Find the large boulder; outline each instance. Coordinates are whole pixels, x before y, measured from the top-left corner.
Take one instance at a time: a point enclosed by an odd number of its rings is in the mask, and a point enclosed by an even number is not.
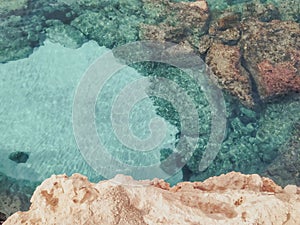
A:
[[[267,23],[262,22],[252,19],[242,22],[242,36],[239,44],[243,52],[243,56],[245,60],[245,67],[248,69],[256,84],[259,95],[262,100],[267,100],[276,96],[300,91],[300,40],[300,27],[298,23],[290,21],[284,22],[275,20]]]
[[[207,54],[206,62],[210,67],[214,73],[217,77],[219,83],[222,88],[228,91],[235,96],[238,97],[241,102],[248,106],[253,106],[254,102],[251,93],[251,84],[248,72],[245,69],[241,64],[241,60],[242,56],[239,46],[231,46],[225,45],[221,43],[214,43],[210,48]]]

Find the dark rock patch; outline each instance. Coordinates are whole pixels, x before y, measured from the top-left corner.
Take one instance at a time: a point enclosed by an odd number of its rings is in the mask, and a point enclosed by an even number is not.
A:
[[[16,151],[18,152],[14,152],[9,155],[9,159],[17,163],[26,163],[29,157],[28,153],[22,152],[20,151]]]

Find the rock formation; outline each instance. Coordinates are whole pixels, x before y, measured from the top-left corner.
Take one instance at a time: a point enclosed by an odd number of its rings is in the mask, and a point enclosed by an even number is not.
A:
[[[230,46],[222,44],[218,44],[214,43],[210,48],[206,58],[206,62],[210,65],[210,67],[214,72],[217,77],[218,81],[222,87],[232,93],[233,95],[238,97],[245,105],[252,106],[253,104],[253,100],[251,96],[251,89],[250,80],[247,72],[244,67],[241,66],[241,59],[242,55],[238,46]]]
[[[268,23],[264,23],[253,20],[249,20],[242,23],[243,34],[240,43],[242,49],[243,49],[246,67],[252,75],[257,87],[260,96],[262,100],[272,97],[292,92],[299,92],[300,90],[299,58],[300,50],[299,52],[300,44],[299,39],[300,31],[299,24],[291,21],[286,22],[276,21],[275,20]]]
[[[264,174],[281,184],[284,185],[291,183],[298,185],[300,185],[300,175],[299,171],[300,165],[300,125],[299,123],[295,125],[296,127],[293,135],[279,150],[279,156],[268,166],[266,171]]]
[[[7,218],[14,213],[21,210],[23,211],[28,209],[30,204],[29,201],[34,189],[37,185],[37,183],[31,183],[27,181],[23,180],[18,180],[11,178],[0,172],[0,224],[2,224],[6,219]]]
[[[253,91],[257,89],[254,94],[258,94],[258,98],[264,101],[268,101],[282,95],[294,92],[299,93],[300,89],[299,60],[299,40],[300,30],[298,22],[273,20],[269,22],[263,22],[252,18],[239,22],[239,16],[233,13],[224,15],[211,25],[209,31],[209,35],[201,38],[199,47],[199,51],[202,55],[207,52],[206,63],[212,67],[212,71],[218,76],[219,82],[222,88],[229,91],[232,95],[237,97],[244,105],[253,106]],[[221,56],[224,60],[219,60]]]
[[[136,181],[129,177],[119,175],[112,179],[95,184],[88,181],[86,177],[76,173],[70,177],[63,175],[54,175],[42,183],[36,190],[31,200],[32,204],[28,212],[18,212],[8,218],[4,225],[30,224],[88,224],[123,225],[170,224],[174,225],[213,224],[300,224],[300,187],[289,185],[283,189],[268,178],[261,177],[257,175],[245,175],[234,172],[228,174],[210,178],[202,182],[184,182],[172,187],[162,180],[155,179],[151,181]]]

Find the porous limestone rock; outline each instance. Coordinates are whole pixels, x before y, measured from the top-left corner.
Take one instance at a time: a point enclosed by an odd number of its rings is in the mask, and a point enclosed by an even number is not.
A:
[[[290,21],[284,21],[284,22],[276,20],[266,23],[260,22],[254,19],[250,19],[242,22],[242,36],[239,44],[243,52],[243,56],[245,60],[245,66],[252,75],[257,87],[260,96],[262,100],[267,100],[276,96],[293,92],[300,92],[300,74],[299,70],[300,52],[300,44],[299,40],[300,32],[300,28],[298,23]]]
[[[118,175],[113,180],[102,181],[97,184],[91,183],[83,175],[75,174],[70,177],[63,175],[54,175],[42,183],[36,190],[31,200],[32,204],[29,212],[18,212],[8,218],[4,225],[33,224],[81,224],[127,225],[166,224],[178,225],[213,224],[284,224],[295,225],[300,223],[300,187],[289,185],[283,189],[271,180],[257,175],[245,175],[234,172],[228,174],[210,178],[203,182],[184,182],[172,187],[162,180],[156,179],[152,180],[136,181],[129,177]]]
[[[210,48],[207,54],[206,62],[210,67],[216,76],[220,85],[223,89],[227,90],[235,96],[237,96],[245,105],[249,106],[253,106],[254,103],[251,94],[251,87],[249,75],[245,69],[241,64],[241,59],[242,55],[240,50],[238,46],[230,46],[219,43],[214,43]]]
[[[195,41],[198,42],[199,37],[205,33],[208,28],[209,15],[208,3],[204,0],[198,0],[194,2],[173,2],[166,0],[143,0],[144,4],[143,8],[149,22],[150,23],[142,24],[139,34],[140,39],[144,40],[148,40],[169,41],[178,43],[188,39],[191,44],[195,45]],[[150,20],[153,18],[153,21]]]

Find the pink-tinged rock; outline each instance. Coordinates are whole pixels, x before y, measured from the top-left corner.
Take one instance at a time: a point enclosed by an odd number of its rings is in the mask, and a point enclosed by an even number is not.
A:
[[[262,97],[266,97],[280,95],[285,94],[291,92],[300,92],[300,51],[295,51],[291,57],[290,61],[285,61],[277,63],[272,63],[266,59],[258,64],[259,78],[258,76],[259,82],[257,83],[259,92],[260,92]]]
[[[251,93],[251,84],[249,76],[247,72],[241,64],[241,57],[242,57],[240,49],[238,46],[230,46],[219,43],[214,43],[210,48],[207,54],[206,58],[206,62],[216,76],[219,84],[224,89],[230,92],[234,96],[235,96],[244,104],[251,107],[254,103]]]
[[[244,64],[254,80],[258,89],[258,92],[262,100],[268,100],[280,95],[292,92],[299,92],[300,90],[300,27],[298,23],[290,21],[281,21],[275,20],[266,23],[258,21],[254,19],[249,19],[242,22],[242,36],[239,44],[243,50]]]
[[[28,212],[18,212],[8,218],[4,225],[34,224],[49,224],[80,225],[84,224],[123,225],[159,225],[166,224],[170,225],[223,224],[278,224],[300,225],[300,188],[295,186],[288,186],[283,189],[275,184],[272,180],[255,175],[245,175],[234,172],[228,174],[210,178],[203,182],[183,182],[171,188],[165,181],[157,179],[142,181],[135,181],[130,177],[119,175],[112,180],[102,181],[96,184],[89,182],[85,176],[75,174],[70,177],[63,175],[53,176],[42,183],[36,190],[31,200],[32,204]]]

